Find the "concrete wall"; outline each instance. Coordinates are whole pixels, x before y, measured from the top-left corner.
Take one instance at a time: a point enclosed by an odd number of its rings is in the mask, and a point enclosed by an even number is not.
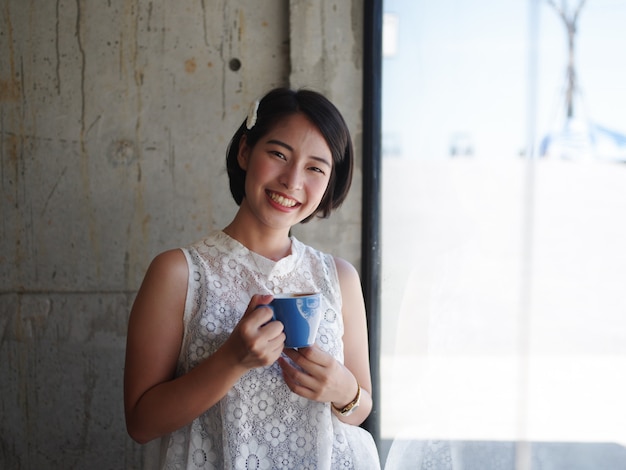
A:
[[[344,113],[353,130],[359,163],[350,200],[329,221],[315,222],[296,232],[303,240],[346,257],[358,266],[360,249],[360,149],[362,0],[345,1],[315,0],[193,0],[182,2],[157,2],[145,0],[73,1],[5,0],[0,12],[0,468],[149,468],[152,457],[127,437],[123,420],[122,381],[127,316],[136,291],[152,257],[163,249],[184,245],[229,222],[236,208],[230,196],[223,161],[228,140],[245,115],[250,101],[276,85],[309,86],[326,93]]]

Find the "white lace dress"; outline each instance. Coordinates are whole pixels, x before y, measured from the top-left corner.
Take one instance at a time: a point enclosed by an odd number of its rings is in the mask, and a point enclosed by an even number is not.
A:
[[[254,369],[245,374],[220,402],[186,426],[163,438],[161,446],[161,468],[172,469],[380,469],[380,464],[372,436],[361,428],[341,423],[331,411],[330,404],[311,401],[292,393],[284,382],[280,367],[276,363],[268,367]],[[324,314],[316,340],[318,345],[338,360],[343,361],[341,297],[335,264],[332,256],[320,252],[292,238],[292,251],[290,255],[276,262],[255,254],[220,230],[205,239],[183,250],[189,264],[189,283],[184,315],[185,332],[178,363],[177,375],[183,375],[218,349],[228,337],[246,309],[253,294],[313,291],[320,292]]]

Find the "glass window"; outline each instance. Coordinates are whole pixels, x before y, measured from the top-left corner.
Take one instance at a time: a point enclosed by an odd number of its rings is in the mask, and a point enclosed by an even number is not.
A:
[[[626,464],[626,220],[626,33],[626,2],[619,1],[384,0],[383,5],[382,152],[381,436],[383,457],[389,452],[388,468],[624,468]]]

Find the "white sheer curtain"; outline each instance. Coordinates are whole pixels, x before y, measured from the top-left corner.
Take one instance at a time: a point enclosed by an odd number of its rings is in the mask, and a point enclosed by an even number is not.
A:
[[[383,267],[382,414],[382,438],[392,444],[387,468],[535,468],[540,464],[569,469],[567,458],[590,465],[575,468],[611,468],[617,461],[626,466],[626,327],[626,94],[626,67],[619,57],[626,48],[626,3],[609,0],[588,0],[580,11],[577,25],[575,126],[568,127],[565,108],[567,47],[565,25],[548,1],[445,0],[386,0],[384,9],[389,19],[384,36],[394,41],[383,62],[383,182],[382,239]],[[534,160],[528,159],[530,135],[538,143]],[[562,3],[573,11],[578,0]],[[543,158],[541,143],[551,145]]]

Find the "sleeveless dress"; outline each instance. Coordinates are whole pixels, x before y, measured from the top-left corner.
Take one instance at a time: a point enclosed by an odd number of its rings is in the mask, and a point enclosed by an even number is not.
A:
[[[275,363],[270,366],[249,370],[216,405],[184,427],[163,438],[161,442],[161,468],[174,469],[380,469],[379,459],[373,437],[362,428],[343,423],[334,415],[329,404],[312,401],[292,393],[283,380],[281,368]],[[189,282],[184,314],[184,335],[177,367],[177,376],[185,374],[218,349],[226,340],[245,311],[253,294],[273,294],[316,291],[321,293],[321,305],[324,313],[315,343],[342,363],[343,357],[341,299],[338,277],[333,257],[303,244],[293,237],[291,254],[276,262],[256,254],[220,230],[183,250],[189,266]]]

